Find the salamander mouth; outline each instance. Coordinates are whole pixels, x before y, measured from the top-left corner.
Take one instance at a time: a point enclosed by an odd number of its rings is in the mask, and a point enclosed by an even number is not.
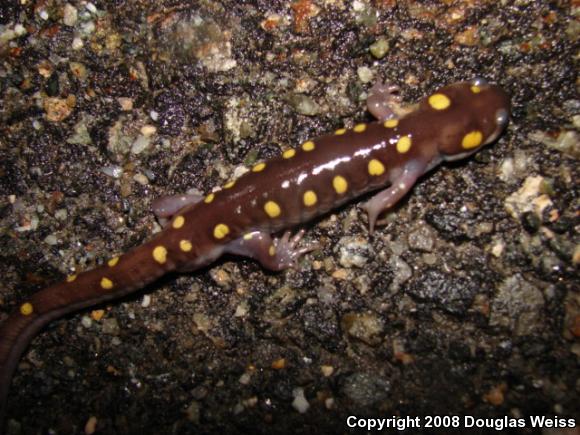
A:
[[[496,128],[492,134],[488,138],[483,145],[486,145],[490,143],[495,141],[500,135],[506,126],[508,122],[509,118],[509,114],[506,109],[502,108],[497,110],[495,116],[496,124]]]

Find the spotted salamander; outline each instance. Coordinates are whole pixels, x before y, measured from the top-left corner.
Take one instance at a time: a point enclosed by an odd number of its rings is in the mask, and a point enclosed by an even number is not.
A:
[[[31,339],[47,323],[68,313],[124,296],[141,288],[167,273],[193,271],[209,264],[225,253],[241,255],[257,260],[266,269],[281,270],[292,266],[298,257],[314,247],[301,245],[302,230],[292,237],[287,231],[278,240],[270,235],[308,221],[341,205],[353,198],[375,190],[380,191],[361,206],[368,214],[370,233],[374,230],[379,215],[400,200],[421,176],[441,162],[465,158],[496,139],[507,124],[509,116],[509,99],[501,89],[481,79],[445,86],[418,103],[413,111],[397,119],[392,109],[398,98],[394,87],[374,86],[367,106],[378,122],[355,125],[353,129],[340,128],[332,134],[305,141],[299,148],[284,150],[279,157],[255,164],[247,173],[206,196],[186,195],[163,198],[154,204],[155,213],[167,220],[164,230],[147,242],[122,255],[112,257],[101,267],[68,277],[63,281],[35,293],[4,321],[0,329],[0,395],[2,414],[6,409],[9,385],[18,361]]]

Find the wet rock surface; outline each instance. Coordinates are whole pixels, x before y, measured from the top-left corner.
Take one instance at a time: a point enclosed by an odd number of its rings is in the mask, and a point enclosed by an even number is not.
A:
[[[208,192],[258,160],[278,155],[283,148],[335,129],[371,120],[363,102],[374,80],[400,85],[403,98],[410,103],[445,84],[480,76],[503,86],[512,97],[513,118],[501,139],[469,160],[445,165],[422,178],[407,198],[386,216],[387,225],[368,235],[365,213],[352,203],[308,225],[306,239],[318,241],[321,248],[302,259],[298,269],[272,275],[250,261],[227,258],[195,274],[167,277],[133,296],[55,321],[33,341],[14,378],[9,401],[9,433],[167,433],[345,433],[346,416],[356,413],[379,416],[470,415],[492,418],[541,414],[578,418],[580,348],[578,135],[577,52],[580,11],[576,2],[518,1],[497,2],[291,1],[96,2],[12,1],[0,7],[0,216],[0,310],[4,318],[24,297],[72,272],[91,268],[147,239],[159,226],[149,210],[155,197],[188,191]]]

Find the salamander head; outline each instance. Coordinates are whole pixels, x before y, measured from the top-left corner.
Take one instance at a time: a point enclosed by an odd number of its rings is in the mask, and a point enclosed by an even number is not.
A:
[[[438,112],[441,119],[441,134],[438,139],[438,147],[441,157],[447,161],[459,160],[474,153],[484,146],[496,140],[505,128],[509,120],[510,108],[509,98],[500,87],[489,84],[484,80],[479,78],[469,82],[461,82],[442,88],[422,102],[425,109]]]

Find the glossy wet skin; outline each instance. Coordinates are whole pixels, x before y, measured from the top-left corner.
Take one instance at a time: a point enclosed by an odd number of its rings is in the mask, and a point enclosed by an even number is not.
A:
[[[210,263],[224,253],[243,255],[258,260],[266,269],[281,270],[292,266],[298,257],[313,248],[299,246],[302,232],[291,239],[287,233],[280,239],[271,238],[271,234],[307,221],[343,204],[350,199],[371,191],[380,191],[361,207],[368,213],[369,228],[372,232],[380,214],[391,207],[408,193],[419,177],[442,161],[467,157],[497,138],[506,125],[509,114],[509,100],[500,88],[478,80],[454,84],[440,89],[421,101],[415,111],[400,119],[390,118],[394,112],[385,105],[373,103],[373,112],[381,121],[368,124],[359,124],[351,129],[340,129],[329,135],[305,141],[299,148],[284,150],[279,157],[255,165],[244,175],[202,198],[194,195],[172,197],[157,202],[158,209],[163,216],[173,215],[165,230],[147,242],[123,255],[112,255],[103,266],[68,278],[38,292],[20,306],[0,327],[0,388],[1,414],[6,410],[8,388],[18,360],[35,334],[48,322],[65,314],[131,293],[170,271],[192,271]],[[385,92],[379,88],[387,101],[390,86]]]
[[[221,243],[236,239],[249,231],[259,230],[271,233],[290,227],[324,213],[356,196],[391,185],[405,184],[402,190],[407,191],[418,178],[442,160],[455,160],[472,154],[494,138],[506,127],[509,111],[509,100],[499,87],[482,83],[464,82],[445,87],[420,102],[418,109],[400,120],[393,119],[367,124],[360,124],[349,130],[340,129],[333,134],[320,137],[304,142],[300,148],[288,150],[279,157],[255,166],[254,170],[236,180],[234,184],[216,193],[212,199],[213,209],[200,204],[194,206],[192,212],[201,217],[191,229],[194,239],[210,244],[217,239],[211,237],[215,225],[224,225],[228,230]],[[377,215],[388,207],[384,205],[371,205],[373,213]],[[273,217],[265,208],[269,204],[276,209]]]

